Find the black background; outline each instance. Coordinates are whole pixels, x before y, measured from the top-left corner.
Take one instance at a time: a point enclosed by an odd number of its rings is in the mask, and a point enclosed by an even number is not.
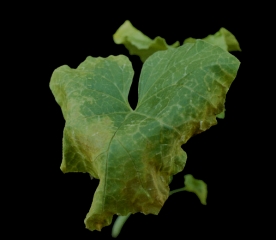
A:
[[[124,46],[114,44],[112,36],[121,24],[128,19],[134,26],[152,39],[158,36],[164,37],[169,45],[178,40],[182,44],[187,37],[203,38],[218,31],[222,26],[234,34],[239,42],[242,52],[232,52],[241,62],[240,69],[226,97],[226,118],[218,121],[218,125],[190,139],[182,148],[186,151],[188,158],[184,171],[175,176],[171,185],[172,190],[183,186],[183,175],[190,173],[196,178],[204,180],[208,186],[208,197],[206,206],[201,205],[195,194],[184,192],[175,194],[168,199],[158,216],[138,213],[130,217],[118,238],[123,239],[146,237],[162,238],[166,235],[173,239],[189,239],[212,238],[221,239],[238,234],[242,237],[246,232],[244,222],[249,213],[247,209],[247,180],[244,176],[250,159],[246,157],[247,150],[244,144],[244,137],[247,133],[247,120],[241,116],[248,114],[250,97],[245,97],[245,93],[250,94],[246,81],[247,57],[249,51],[246,44],[246,27],[249,23],[244,20],[246,12],[226,6],[196,4],[189,6],[185,3],[168,2],[164,5],[150,7],[141,3],[132,3],[128,6],[122,3],[115,4],[105,3],[93,5],[73,5],[67,4],[61,7],[39,5],[22,27],[26,26],[27,45],[26,54],[31,51],[29,68],[35,69],[36,77],[32,76],[30,83],[35,87],[29,105],[36,113],[36,117],[33,121],[33,128],[38,132],[32,146],[36,146],[36,154],[32,163],[35,164],[34,176],[29,184],[35,193],[28,203],[26,214],[33,214],[30,227],[24,230],[31,236],[39,238],[39,236],[78,239],[111,239],[111,226],[104,227],[101,232],[86,230],[84,224],[84,219],[91,205],[94,192],[98,184],[98,179],[90,180],[89,174],[77,173],[63,174],[60,169],[62,154],[62,136],[65,122],[60,109],[49,88],[49,84],[52,72],[58,67],[65,64],[75,69],[87,56],[100,57],[123,54],[130,58],[135,72],[134,80],[130,93],[130,102],[133,108],[137,101],[137,88],[140,71],[142,64],[138,56],[130,56]]]

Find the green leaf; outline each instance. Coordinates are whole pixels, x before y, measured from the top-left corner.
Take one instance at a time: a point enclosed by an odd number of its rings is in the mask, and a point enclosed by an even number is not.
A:
[[[239,44],[237,40],[233,34],[226,29],[224,28],[220,28],[220,30],[213,35],[209,35],[206,37],[201,40],[203,40],[211,44],[216,45],[227,51],[241,51]],[[193,38],[188,38],[186,39],[185,39],[183,44],[188,43],[193,43],[197,40]]]
[[[224,119],[225,117],[225,113],[226,109],[224,109],[221,113],[216,116],[217,118]]]
[[[171,176],[183,170],[186,162],[186,154],[181,147],[192,136],[206,130],[217,123],[215,116],[223,110],[226,94],[236,75],[240,63],[235,57],[218,47],[198,39],[194,44],[186,44],[178,48],[164,51],[158,51],[147,59],[143,66],[139,82],[139,100],[136,109],[132,110],[127,99],[133,75],[133,70],[130,62],[126,56],[110,56],[106,58],[97,58],[89,57],[75,69],[64,66],[59,67],[53,72],[50,83],[50,87],[58,103],[61,107],[66,122],[63,137],[63,157],[61,167],[62,172],[87,172],[94,177],[101,180],[94,194],[92,205],[85,219],[86,228],[90,230],[100,230],[111,223],[114,214],[125,216],[130,213],[158,214],[169,195],[169,184]]]
[[[173,175],[171,175],[169,179],[169,183],[168,181],[169,185],[171,183],[173,179]]]
[[[187,191],[195,193],[198,197],[200,201],[203,205],[206,205],[207,193],[207,185],[204,181],[196,179],[190,174],[188,174],[184,176],[185,180],[184,179],[185,188],[183,188]]]
[[[179,46],[179,42],[178,41],[171,45],[172,46],[167,45],[166,40],[158,36],[153,40],[148,37],[134,27],[133,26],[130,22],[131,21],[126,20],[119,28],[113,36],[114,42],[117,44],[124,44],[124,46],[128,49],[130,54],[133,55],[138,55],[143,63],[149,56],[158,51],[162,50],[166,50],[171,48],[175,48]]]

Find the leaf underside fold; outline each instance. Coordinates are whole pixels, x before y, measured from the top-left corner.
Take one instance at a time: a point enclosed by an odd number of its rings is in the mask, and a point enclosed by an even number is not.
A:
[[[226,29],[222,27],[219,31],[212,35],[208,35],[208,36],[202,39],[203,40],[211,44],[216,45],[227,51],[231,52],[232,51],[241,51],[238,41],[232,33]],[[183,44],[188,43],[193,43],[197,40],[194,38],[190,38],[192,37],[185,39]]]
[[[178,47],[180,43],[178,41],[171,45],[167,44],[164,38],[160,37],[159,36],[152,40],[147,36],[137,29],[129,22],[131,21],[126,20],[120,27],[113,36],[113,39],[116,44],[124,44],[124,45],[128,50],[131,55],[138,55],[143,63],[150,55],[151,55],[156,52],[161,50],[165,50]]]
[[[240,63],[235,57],[218,47],[201,40],[197,40],[193,43],[188,43],[176,48],[156,52],[145,61],[140,76],[138,91],[138,104],[135,110],[131,109],[128,100],[129,91],[134,73],[130,61],[123,55],[98,58],[88,57],[76,69],[72,69],[66,65],[59,67],[53,72],[50,83],[50,87],[57,102],[60,106],[66,122],[63,134],[63,155],[61,169],[64,173],[71,172],[85,172],[100,180],[93,197],[92,205],[85,219],[86,229],[100,231],[103,227],[111,224],[113,215],[126,215],[130,213],[158,214],[169,195],[169,181],[173,175],[183,170],[187,157],[181,146],[192,136],[208,129],[217,123],[215,116],[223,111],[226,94],[236,75]]]

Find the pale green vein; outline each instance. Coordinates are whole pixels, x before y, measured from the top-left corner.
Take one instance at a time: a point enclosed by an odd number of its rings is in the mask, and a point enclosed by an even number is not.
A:
[[[104,209],[105,202],[106,188],[106,184],[108,173],[108,166],[107,168],[108,163],[109,151],[111,143],[116,134],[120,128],[122,126],[123,126],[124,123],[128,117],[131,113],[130,113],[126,115],[124,120],[121,124],[116,130],[110,140],[109,143],[107,151],[106,165],[105,168],[105,176],[104,191],[103,197],[102,212],[104,212],[103,207]]]
[[[165,123],[161,120],[151,116],[146,115],[142,113],[134,111],[133,114],[138,114],[142,116],[144,116],[149,119],[153,119],[157,121],[166,127],[167,127],[174,130],[177,134],[181,136],[181,133],[174,127]]]

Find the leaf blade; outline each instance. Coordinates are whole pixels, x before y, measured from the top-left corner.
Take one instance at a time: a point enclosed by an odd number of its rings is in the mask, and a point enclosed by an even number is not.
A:
[[[203,205],[207,205],[206,199],[207,199],[208,190],[207,189],[207,185],[204,181],[196,179],[190,174],[188,174],[184,176],[185,181],[184,179],[185,188],[184,186],[185,191],[192,192],[196,194],[200,201]]]
[[[174,127],[180,132],[185,132],[186,127],[190,127],[190,133],[185,133],[183,144],[193,135],[205,130],[217,123],[215,116],[223,111],[226,94],[232,82],[236,76],[240,62],[232,55],[218,47],[201,40],[196,40],[196,44],[186,44],[174,50],[169,50],[162,52],[158,52],[151,56],[145,63],[143,67],[139,83],[139,98],[137,107],[135,111],[157,117],[167,124]],[[159,67],[153,67],[154,61],[158,61]]]
[[[157,52],[148,58],[143,67],[139,84],[139,102],[137,108],[133,111],[129,106],[127,99],[133,73],[130,62],[123,56],[103,58],[89,58],[76,69],[72,69],[64,66],[54,71],[50,83],[50,87],[57,101],[61,107],[66,121],[63,140],[63,159],[61,167],[63,172],[87,172],[92,176],[101,180],[94,194],[93,202],[85,220],[86,227],[90,230],[100,230],[111,223],[114,214],[123,215],[139,212],[146,214],[158,214],[169,195],[169,184],[171,176],[183,170],[188,155],[180,148],[191,136],[207,129],[216,123],[215,116],[223,107],[227,90],[235,77],[239,64],[235,57],[221,49],[198,39],[196,43],[169,50]],[[195,100],[193,104],[189,104],[191,100]],[[225,66],[220,70],[221,65]],[[210,87],[211,96],[208,89]]]

